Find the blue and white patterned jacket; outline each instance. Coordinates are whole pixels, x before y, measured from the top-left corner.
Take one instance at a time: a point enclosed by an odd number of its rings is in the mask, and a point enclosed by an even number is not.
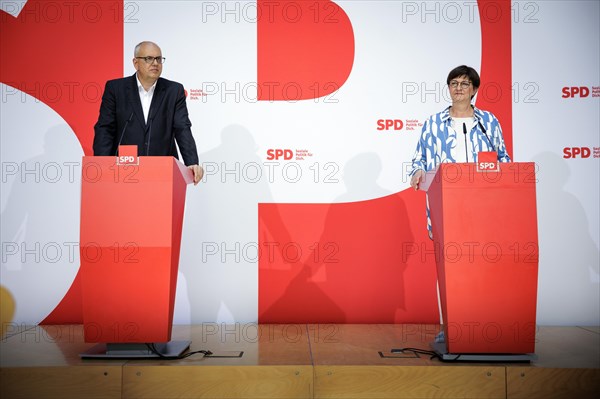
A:
[[[424,123],[419,141],[412,162],[412,168],[409,174],[410,177],[419,169],[426,171],[435,169],[440,163],[449,162],[456,162],[452,155],[451,149],[456,146],[456,132],[451,128],[450,106],[443,111],[429,117]],[[477,161],[477,154],[481,151],[497,151],[499,162],[507,162],[511,161],[506,149],[500,125],[496,117],[492,113],[474,108],[474,116],[476,120],[469,134],[473,150],[470,159]]]
[[[450,106],[442,112],[432,115],[425,121],[412,162],[412,167],[409,173],[410,177],[418,170],[430,171],[436,168],[440,163],[449,162],[456,162],[451,151],[456,145],[456,133],[451,126],[452,120],[450,113]],[[472,145],[472,153],[470,159],[477,161],[478,151],[497,151],[499,162],[510,162],[511,160],[506,150],[501,128],[497,118],[490,112],[481,110],[474,107],[475,124],[468,134]],[[427,202],[427,227],[432,238],[429,205]]]

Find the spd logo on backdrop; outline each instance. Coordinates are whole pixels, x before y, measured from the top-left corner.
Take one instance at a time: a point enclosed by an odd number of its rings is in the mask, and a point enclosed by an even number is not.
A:
[[[294,150],[277,148],[277,149],[272,148],[267,150],[266,155],[267,153],[266,159],[269,161],[277,161],[282,160],[289,161],[293,159],[296,161],[302,161],[308,158],[313,157],[313,153],[307,149],[298,149]]]
[[[419,130],[422,128],[423,124],[417,119],[378,119],[376,123],[378,131],[397,131],[404,130],[408,131]]]
[[[585,86],[573,86],[569,87],[562,87],[562,98],[581,98],[596,97],[600,97],[600,86],[595,86],[591,87]]]
[[[586,159],[591,157],[596,158],[600,158],[600,147],[592,147],[594,148],[586,147],[563,147],[563,159],[574,159],[578,158],[582,159]]]
[[[377,122],[377,130],[380,131],[386,130],[385,131],[393,130],[395,131],[402,130],[404,126],[404,122],[402,120],[398,119],[379,119]]]
[[[267,152],[267,160],[277,160],[281,159],[286,160],[290,160],[292,159],[294,154],[292,150],[288,149],[268,149]]]

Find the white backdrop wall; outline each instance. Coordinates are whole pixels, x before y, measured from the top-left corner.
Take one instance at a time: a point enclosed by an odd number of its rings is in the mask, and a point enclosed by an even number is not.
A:
[[[257,11],[256,2],[140,1],[123,3],[122,77],[134,73],[131,61],[134,45],[145,39],[159,43],[166,58],[162,76],[182,83],[188,92],[188,108],[206,177],[198,187],[188,188],[175,315],[175,323],[224,322],[252,322],[258,319],[259,272],[257,258],[250,251],[258,241],[258,203],[329,203],[368,200],[409,189],[405,166],[412,156],[420,129],[408,130],[407,120],[421,121],[450,104],[444,80],[451,69],[463,63],[481,69],[481,21],[476,2],[356,1],[337,1],[349,19],[354,33],[354,59],[348,79],[337,91],[325,97],[298,101],[257,101]],[[513,160],[538,163],[539,276],[538,323],[544,325],[600,325],[599,221],[600,103],[600,3],[596,1],[512,1]],[[50,105],[19,90],[6,74],[2,78],[1,127],[2,187],[2,250],[1,285],[16,299],[14,322],[38,323],[48,316],[64,297],[78,272],[80,161],[86,150],[69,124]],[[286,169],[286,162],[268,160],[268,149],[304,149],[313,155]],[[379,119],[399,119],[405,123],[401,130],[378,131]],[[376,170],[376,174],[348,175],[347,164],[358,158],[359,170]],[[27,2],[1,2],[3,9],[14,14],[27,8]],[[589,149],[589,157],[567,157],[573,148]],[[68,37],[56,49],[57,58],[70,49]],[[36,18],[31,14],[16,16],[2,14],[2,24],[10,18]],[[571,87],[585,88],[573,97],[565,97]],[[103,58],[90,46],[91,63]],[[92,105],[99,108],[98,97]]]

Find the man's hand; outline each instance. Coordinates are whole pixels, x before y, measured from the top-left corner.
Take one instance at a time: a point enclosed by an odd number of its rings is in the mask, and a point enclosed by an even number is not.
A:
[[[189,165],[188,168],[191,169],[194,175],[194,185],[197,185],[200,181],[202,178],[204,174],[204,171],[202,167],[198,165]]]
[[[419,186],[424,180],[425,174],[424,170],[420,169],[413,174],[410,184],[415,190],[419,190]]]

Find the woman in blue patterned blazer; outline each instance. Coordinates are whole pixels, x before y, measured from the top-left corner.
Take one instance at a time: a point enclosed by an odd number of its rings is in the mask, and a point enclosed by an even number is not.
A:
[[[416,190],[422,181],[426,171],[435,169],[441,162],[477,162],[477,155],[479,151],[497,151],[499,162],[511,162],[506,149],[500,124],[496,117],[490,112],[476,108],[471,103],[480,85],[480,78],[476,70],[470,67],[463,65],[451,70],[447,78],[447,83],[452,101],[452,105],[440,112],[431,116],[425,121],[412,162],[411,177],[411,186]]]
[[[412,162],[412,167],[410,172],[411,180],[410,184],[416,191],[424,180],[425,172],[435,169],[440,163],[449,162],[476,162],[479,151],[497,151],[498,162],[507,162],[511,161],[506,149],[500,124],[496,117],[490,112],[476,108],[471,103],[480,85],[480,78],[476,70],[468,66],[463,65],[452,69],[447,78],[447,83],[452,101],[452,105],[440,112],[431,116],[425,121]],[[431,237],[431,227],[428,208],[428,228]]]

